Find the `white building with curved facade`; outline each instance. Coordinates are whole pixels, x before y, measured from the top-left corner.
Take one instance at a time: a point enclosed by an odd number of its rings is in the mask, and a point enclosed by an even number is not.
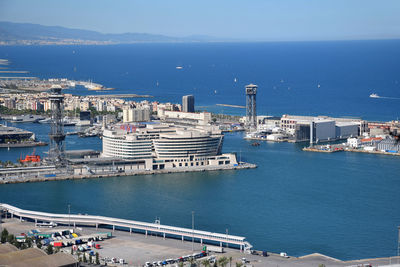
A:
[[[106,129],[103,133],[103,157],[111,157],[129,160],[136,160],[142,164],[145,159],[145,169],[162,169],[186,167],[198,167],[212,165],[237,165],[236,154],[221,154],[224,135],[219,131],[211,127],[183,128],[177,128],[174,126],[162,124],[149,124],[142,128],[116,129],[110,130]]]
[[[205,132],[192,130],[178,130],[174,133],[164,134],[160,134],[160,138],[153,140],[154,144],[155,152],[157,158],[177,158],[196,157],[200,157],[215,156],[220,154],[222,148],[223,138],[224,136],[220,133]]]
[[[127,159],[144,159],[152,157],[152,139],[142,139],[137,135],[133,135],[119,134],[114,131],[105,130],[103,134],[103,157],[115,157]]]

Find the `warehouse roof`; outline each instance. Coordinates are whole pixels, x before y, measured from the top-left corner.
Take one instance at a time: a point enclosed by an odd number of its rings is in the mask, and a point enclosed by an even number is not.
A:
[[[6,253],[0,254],[0,266],[3,265],[8,265],[15,264],[15,263],[29,259],[40,257],[47,255],[45,252],[39,249],[35,248],[27,248],[29,249],[22,250],[18,250]]]
[[[2,254],[12,252],[18,250],[16,247],[10,244],[6,243],[7,244],[0,244],[0,254]]]
[[[37,248],[30,248],[23,250],[18,250],[14,246],[10,245],[1,245],[0,248],[3,251],[9,250],[11,251],[0,254],[0,266],[25,267],[62,267],[77,266],[77,261],[71,255],[63,253],[59,253],[48,255],[43,251]],[[16,250],[11,250],[15,248]]]
[[[42,257],[34,258],[18,262],[12,265],[14,267],[61,267],[78,266],[76,261],[72,255],[64,253],[55,253],[57,254],[47,255]]]

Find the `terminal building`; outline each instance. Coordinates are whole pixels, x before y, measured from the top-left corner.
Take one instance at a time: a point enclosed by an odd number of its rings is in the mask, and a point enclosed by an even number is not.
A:
[[[317,143],[321,141],[328,141],[340,139],[346,139],[350,137],[354,137],[360,135],[365,129],[365,122],[359,119],[338,118],[334,118],[323,116],[314,117],[312,116],[303,116],[283,115],[281,119],[280,126],[284,132],[294,137],[295,142],[310,141],[314,143]]]
[[[109,159],[123,160],[130,162],[130,166],[123,169],[125,171],[141,169],[146,170],[171,169],[177,168],[210,166],[233,165],[237,165],[236,154],[221,154],[224,137],[220,130],[210,126],[196,127],[177,127],[173,125],[165,124],[148,124],[143,128],[134,128],[134,130],[128,130],[119,128],[109,129],[105,129],[103,133],[103,151],[102,156],[104,160]]]
[[[9,143],[22,142],[26,140],[35,141],[35,134],[32,132],[21,129],[14,127],[8,127],[4,125],[0,124],[0,144],[5,144]]]

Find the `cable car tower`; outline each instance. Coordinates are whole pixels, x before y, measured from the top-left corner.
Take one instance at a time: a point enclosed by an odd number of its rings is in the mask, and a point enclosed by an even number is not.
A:
[[[245,89],[246,95],[246,125],[251,129],[255,129],[257,128],[257,124],[256,103],[256,98],[257,90],[258,86],[253,84],[248,84]]]
[[[63,119],[63,106],[64,96],[61,92],[62,88],[57,85],[53,85],[50,90],[50,96],[49,96],[51,111],[51,130],[49,134],[50,141],[49,160],[50,161],[59,166],[65,164],[65,137]]]

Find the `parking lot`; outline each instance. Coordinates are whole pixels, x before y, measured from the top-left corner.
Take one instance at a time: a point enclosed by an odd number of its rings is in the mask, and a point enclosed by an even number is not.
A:
[[[101,245],[101,249],[92,248],[93,252],[98,252],[101,258],[115,259],[118,260],[122,259],[127,263],[123,266],[143,266],[148,262],[150,263],[174,259],[202,252],[203,245],[189,241],[184,241],[173,239],[165,239],[161,236],[150,235],[146,236],[141,234],[115,230],[112,238],[96,242]],[[352,261],[345,262],[319,254],[313,254],[302,257],[282,257],[278,254],[268,253],[268,258],[261,255],[253,255],[241,253],[238,249],[224,248],[225,253],[211,253],[211,256],[215,256],[216,260],[221,257],[232,258],[231,266],[235,266],[237,262],[242,262],[242,258],[246,258],[246,266],[269,266],[274,267],[281,266],[296,266],[301,267],[318,266],[323,263],[326,266],[367,266],[369,263],[372,266],[392,266],[400,267],[400,265],[393,265],[400,263],[400,259],[395,257]],[[50,232],[68,228],[65,226],[59,226],[52,228],[43,228],[35,227],[34,223],[23,221],[22,223],[17,219],[4,219],[1,228],[6,228],[11,234],[18,235],[28,232],[33,229],[38,229],[42,232]],[[78,235],[82,236],[94,234],[100,232],[109,232],[109,229],[98,229],[87,227],[82,228],[78,227],[74,230]],[[62,249],[70,253],[71,247],[66,247]],[[177,266],[176,262],[170,266]],[[199,258],[200,261],[205,258]],[[121,266],[119,263],[115,265]]]

